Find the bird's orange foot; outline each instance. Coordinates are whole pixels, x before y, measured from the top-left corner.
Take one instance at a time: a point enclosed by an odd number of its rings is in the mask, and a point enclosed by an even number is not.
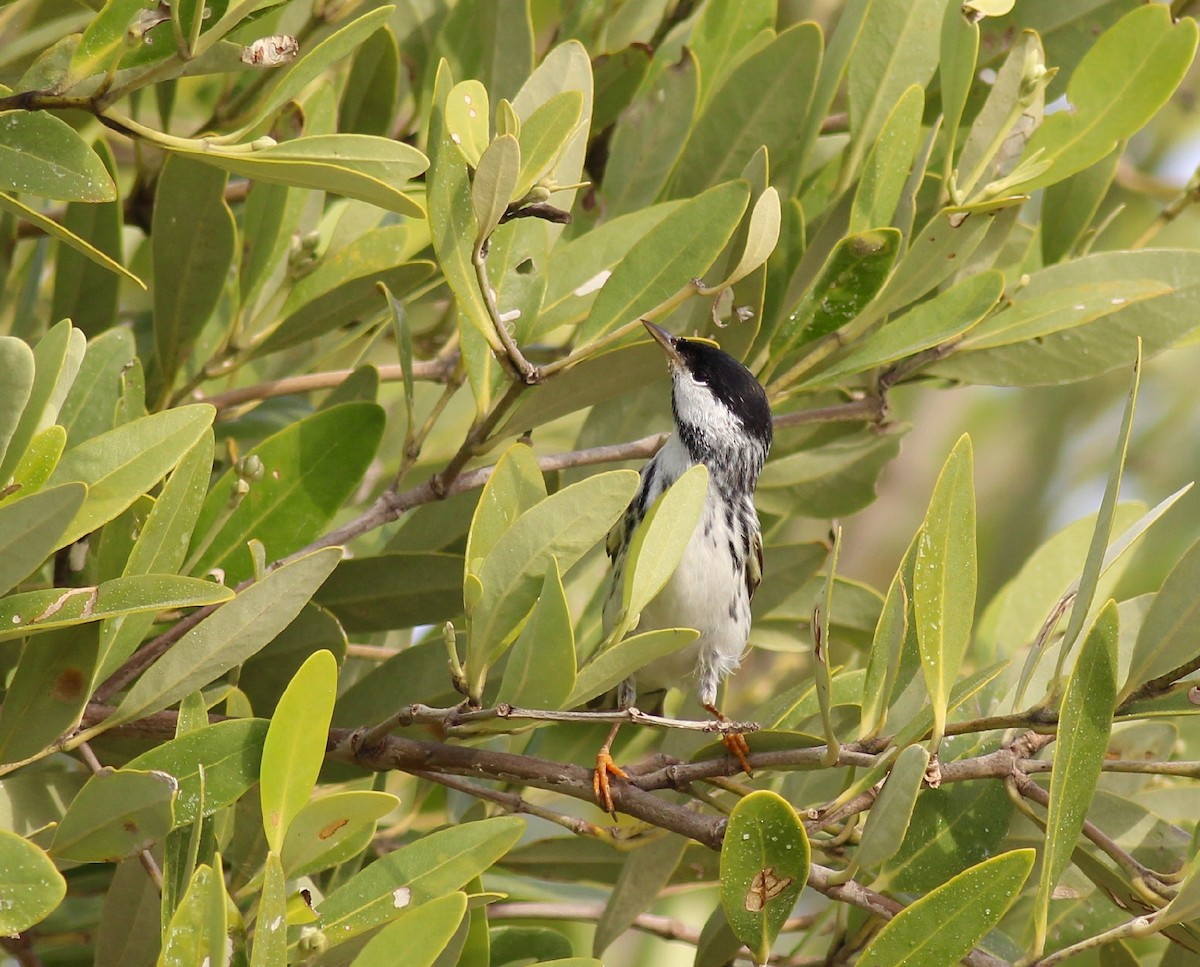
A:
[[[748,759],[750,751],[747,740],[742,733],[725,733],[722,738],[725,745],[731,754],[735,756],[745,773],[749,776],[753,777],[753,771]]]
[[[606,747],[597,754],[595,771],[593,777],[593,790],[596,801],[604,810],[615,817],[616,813],[611,794],[610,775],[625,779],[629,778],[628,774],[615,763]]]
[[[750,750],[746,739],[743,734],[727,732],[722,734],[722,740],[725,745],[732,755],[736,757],[744,772],[749,776],[753,776],[753,772],[748,760]],[[730,720],[712,704],[704,704],[705,709],[721,723],[728,723]]]

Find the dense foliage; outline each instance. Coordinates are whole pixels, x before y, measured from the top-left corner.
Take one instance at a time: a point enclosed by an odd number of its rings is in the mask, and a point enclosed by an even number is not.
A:
[[[1190,350],[1200,331],[1200,236],[1189,219],[1197,184],[1165,189],[1152,172],[1187,101],[1198,30],[1186,0],[844,0],[409,0],[405,2],[11,0],[0,11],[0,941],[20,964],[462,965],[640,963],[1180,965],[1200,958],[1200,876],[1196,871],[1200,550],[1182,482],[1146,466],[1194,451]],[[750,655],[724,700],[746,729],[756,773],[743,776],[691,696],[671,693],[664,715],[586,710],[640,665],[693,639],[688,628],[636,633],[638,615],[676,568],[704,491],[688,476],[656,505],[633,544],[617,628],[604,635],[605,538],[670,424],[665,366],[639,320],[714,339],[757,372],[772,399],[777,440],[757,493],[766,547]],[[591,762],[613,720],[627,721],[615,751],[632,779],[614,784],[615,822],[592,799]],[[880,481],[912,428],[907,465],[929,465],[894,513],[872,515]],[[1150,397],[1157,437],[1134,431],[1138,394]],[[1014,387],[1002,397],[964,395],[961,386]],[[1064,466],[1087,496],[1062,499]],[[1132,475],[1148,503],[1121,499]],[[1085,486],[1101,439],[1101,479]]]

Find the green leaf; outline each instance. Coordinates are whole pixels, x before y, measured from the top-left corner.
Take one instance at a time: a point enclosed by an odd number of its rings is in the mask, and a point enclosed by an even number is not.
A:
[[[689,200],[664,218],[633,245],[626,256],[615,268],[594,302],[590,315],[577,334],[578,342],[587,343],[623,324],[634,321],[704,274],[732,236],[747,206],[749,192],[746,182],[735,181],[719,185]]]
[[[690,468],[658,498],[645,514],[630,542],[626,559],[622,595],[622,620],[634,627],[641,612],[658,594],[674,574],[699,522],[708,492],[709,478],[707,467],[699,464]]]
[[[757,963],[765,963],[777,936],[807,881],[809,873],[810,847],[804,828],[791,805],[774,791],[758,790],[742,798],[731,813],[722,844],[720,870],[722,907],[735,935],[748,947]]]
[[[374,8],[346,24],[328,36],[284,70],[276,74],[262,101],[254,110],[254,117],[265,118],[298,96],[300,92],[332,65],[340,61],[357,48],[387,20],[395,8],[389,4]]]
[[[1031,848],[1002,853],[964,871],[907,907],[886,924],[860,955],[859,962],[864,967],[953,967],[998,923],[1015,900],[1033,865],[1035,853]]]
[[[35,373],[34,354],[26,342],[13,336],[0,336],[0,374],[6,388],[4,393],[0,395],[0,465],[9,467],[8,473],[0,472],[0,485],[6,484],[11,473],[11,467],[20,459],[20,452],[12,460],[4,460],[10,443],[19,427],[21,416],[34,385]],[[27,438],[22,448],[29,444]]]
[[[89,23],[71,57],[69,71],[65,81],[68,86],[104,69],[120,56],[126,42],[127,32],[142,7],[140,0],[106,0],[96,17]]]
[[[1121,279],[1068,285],[1048,291],[1043,287],[1032,296],[1020,290],[1014,293],[1014,301],[1004,309],[986,320],[967,335],[957,349],[966,352],[1038,340],[1048,335],[1088,324],[1120,310],[1126,305],[1171,294],[1173,290],[1169,284],[1153,279]]]
[[[1191,546],[1174,566],[1156,595],[1138,632],[1127,676],[1118,700],[1123,702],[1134,690],[1164,674],[1189,662],[1198,651],[1195,632],[1200,611],[1200,598],[1196,594],[1196,588],[1200,586],[1200,540]]]
[[[454,892],[406,910],[369,941],[351,963],[353,967],[391,967],[396,963],[397,953],[402,950],[404,963],[413,967],[432,967],[446,949],[467,911],[467,895],[461,892]]]
[[[891,224],[921,137],[921,122],[924,106],[924,93],[921,87],[914,85],[906,90],[888,116],[868,156],[853,201],[848,232],[853,234],[879,226]]]
[[[86,498],[87,489],[83,484],[73,483],[50,488],[0,504],[0,594],[5,594],[41,565],[52,552],[65,543],[60,540],[66,525],[76,514]]]
[[[214,449],[213,433],[208,429],[184,455],[161,490],[130,552],[123,569],[123,576],[160,573],[174,574],[183,563],[191,533],[203,502],[211,475]],[[142,612],[135,615],[121,616],[105,621],[101,629],[101,654],[96,676],[97,681],[103,681],[131,654],[152,626],[155,616],[153,612]]]
[[[963,15],[961,6],[947,5],[943,19],[940,38],[940,57],[938,72],[942,97],[943,128],[946,140],[946,165],[949,172],[955,151],[964,110],[975,75],[980,40],[978,25]]]
[[[13,639],[60,627],[85,623],[142,611],[158,612],[171,609],[216,604],[232,599],[232,591],[210,581],[172,575],[153,574],[119,577],[92,587],[54,588],[11,595],[0,600],[0,641]]]
[[[776,360],[797,346],[808,343],[834,332],[857,317],[883,287],[888,278],[900,247],[900,232],[892,228],[882,228],[847,236],[835,246],[817,278],[771,337],[772,358]]]
[[[289,879],[314,873],[348,860],[366,848],[374,834],[377,821],[400,805],[400,799],[389,793],[365,790],[348,790],[325,795],[303,804],[289,823],[281,852],[284,870]],[[320,767],[319,754],[315,762]]]
[[[685,47],[677,63],[668,64],[660,71],[652,72],[650,82],[644,85],[615,123],[601,193],[606,210],[614,218],[623,215],[634,217],[646,209],[659,197],[686,143],[698,105],[699,91],[699,71],[695,54]]]
[[[79,862],[113,862],[148,848],[164,838],[173,826],[172,806],[178,789],[174,778],[164,773],[122,769],[104,770],[92,777],[75,798],[57,828],[49,851],[58,858]]]
[[[136,354],[132,333],[125,329],[111,329],[90,340],[78,373],[59,412],[59,422],[66,428],[68,445],[74,446],[114,427],[121,385],[120,376],[131,364]]]
[[[1012,155],[1029,136],[1028,131],[1040,121],[1044,106],[1044,89],[1048,81],[1041,37],[1032,29],[1021,33],[1011,48],[964,142],[954,174],[953,197],[963,200],[972,195],[981,181],[988,181],[1015,165],[1017,160]]]
[[[669,833],[650,840],[644,845],[629,851],[621,868],[621,873],[606,902],[603,913],[597,922],[592,947],[593,954],[600,958],[609,946],[634,924],[635,920],[651,906],[668,883],[684,855],[689,841],[684,837]]]
[[[58,222],[33,208],[25,205],[11,196],[0,192],[0,210],[6,210],[17,217],[33,224],[50,236],[69,246],[103,267],[134,283],[142,289],[146,289],[145,283],[119,263],[84,239]]]
[[[564,707],[576,707],[609,690],[652,661],[676,651],[696,640],[699,634],[696,630],[685,628],[666,628],[640,633],[626,638],[603,651],[580,669],[572,692]]]
[[[970,636],[974,613],[977,577],[975,499],[973,487],[973,454],[970,438],[964,434],[956,444],[939,475],[918,540],[914,564],[913,603],[922,668],[933,705],[934,721],[933,741],[935,748],[944,734],[949,694],[958,674]]]
[[[176,827],[188,825],[234,803],[259,780],[263,744],[269,723],[261,719],[235,719],[204,726],[186,733],[152,748],[127,763],[125,769],[162,772],[173,776],[179,786],[174,808],[174,818]]]
[[[342,327],[376,315],[381,307],[378,286],[382,284],[399,299],[407,296],[430,276],[434,266],[428,261],[396,262],[396,246],[409,235],[405,226],[388,226],[365,233],[322,261],[321,265],[292,289],[282,311],[281,322],[251,351],[254,357],[263,357],[326,335]]]
[[[1065,659],[1081,633],[1091,607],[1104,566],[1115,517],[1115,513],[1128,452],[1140,383],[1142,360],[1140,348],[1134,363],[1132,383],[1127,397],[1120,429],[1093,535],[1079,580],[1067,625],[1059,650],[1056,674],[1061,674],[1065,666]]]
[[[564,708],[575,686],[576,668],[575,640],[570,610],[556,560],[552,560],[532,614],[513,646],[509,655],[496,701],[532,708],[555,709]]]
[[[888,776],[868,815],[855,857],[861,866],[868,869],[876,869],[892,857],[899,849],[907,832],[930,758],[928,751],[920,745],[908,745],[899,753],[891,766]]]
[[[1003,294],[1005,276],[997,270],[989,270],[972,276],[918,305],[889,323],[876,333],[858,343],[854,350],[814,377],[801,384],[807,388],[830,385],[847,376],[892,363],[944,344],[973,329],[998,302]]]
[[[1116,665],[1118,618],[1116,603],[1110,600],[1102,609],[1087,637],[1066,687],[1060,710],[1046,826],[1046,845],[1034,910],[1035,946],[1040,950],[1044,945],[1049,904],[1055,886],[1071,858],[1098,781],[1107,750],[1116,696]]]
[[[792,146],[795,130],[807,115],[811,94],[821,59],[822,35],[815,22],[796,23],[736,66],[704,107],[693,128],[678,163],[672,189],[675,196],[689,196],[739,176],[751,156],[763,145],[771,158],[784,158]],[[700,73],[702,85],[705,77],[703,61]]]
[[[503,535],[517,519],[547,496],[544,478],[531,448],[522,441],[509,447],[497,462],[482,490],[473,515],[467,539],[465,555],[468,573],[475,573]]]
[[[250,963],[250,967],[284,967],[287,962],[287,903],[286,884],[279,855],[269,851],[264,865],[263,883],[256,915]]]
[[[224,198],[226,174],[181,156],[168,156],[157,182],[151,236],[154,270],[154,342],[159,390],[166,397],[209,316],[216,307],[227,282],[237,243],[237,231],[234,217]]]
[[[688,46],[694,53],[701,67],[702,99],[706,101],[718,88],[720,83],[745,55],[745,49],[766,31],[773,30],[776,17],[776,3],[772,0],[746,0],[735,4],[706,4],[700,9],[687,42]]]
[[[519,135],[521,170],[513,196],[517,198],[524,197],[530,190],[549,170],[563,150],[579,123],[583,107],[583,95],[577,90],[567,90],[554,95],[535,109],[521,125]]]
[[[390,134],[397,102],[402,91],[400,53],[395,34],[389,24],[384,24],[366,39],[355,53],[339,106],[338,131],[386,137]]]
[[[43,752],[77,727],[89,697],[98,650],[96,626],[47,631],[25,651],[9,682],[0,714],[0,761],[16,763]],[[56,821],[60,812],[51,817]]]
[[[475,244],[479,245],[490,236],[499,223],[514,195],[521,169],[521,157],[519,143],[513,135],[501,135],[491,142],[480,157],[472,181],[472,199],[477,225]]]
[[[1023,158],[1032,159],[1041,154],[1052,163],[1047,171],[1020,186],[1026,191],[1052,184],[1094,164],[1112,152],[1116,145],[1143,127],[1169,99],[1189,69],[1196,51],[1198,34],[1196,22],[1188,17],[1173,21],[1168,8],[1150,4],[1134,9],[1098,38],[1072,74],[1065,93],[1072,110],[1052,113],[1030,139]]]
[[[941,23],[945,5],[938,0],[911,0],[911,2],[870,3],[865,27],[859,35],[850,57],[847,90],[851,132],[851,155],[842,168],[848,178],[855,172],[867,146],[874,144],[893,107],[911,86],[925,87],[937,67]]]
[[[26,361],[17,362],[15,357],[25,355],[14,351],[11,355],[16,378],[13,385],[14,402],[26,395],[20,418],[8,432],[8,445],[0,464],[0,482],[7,483],[36,435],[55,423],[61,407],[77,374],[86,351],[86,339],[80,331],[73,328],[68,320],[64,320],[51,328],[39,341],[33,352],[32,382],[26,394],[21,391],[25,383]]]
[[[974,653],[992,656],[1012,653],[1020,644],[1034,640],[1048,615],[1078,580],[1096,524],[1096,515],[1092,514],[1061,529],[1028,556],[1017,575],[1002,587],[988,604],[976,627]],[[1113,530],[1124,533],[1135,523],[1145,510],[1144,505],[1125,501],[1115,508]],[[1101,595],[1109,596],[1123,569],[1110,567],[1108,577],[1100,586]]]
[[[294,676],[277,705],[263,747],[260,784],[261,804],[268,849],[282,854],[284,840],[291,822],[310,797],[323,761],[337,686],[337,664],[331,652],[321,650],[312,655]]]
[[[898,677],[904,644],[908,634],[910,602],[908,587],[912,576],[911,571],[915,542],[906,553],[889,587],[873,637],[867,661],[861,710],[861,733],[864,738],[876,734],[886,723],[888,706]]]
[[[526,828],[524,821],[518,817],[502,816],[458,825],[431,833],[375,861],[325,898],[320,908],[322,930],[332,946],[396,918],[409,905],[418,906],[459,889],[476,876],[488,869],[516,843]]]
[[[768,187],[759,195],[752,208],[746,230],[745,243],[737,264],[721,285],[732,285],[742,280],[765,264],[778,243],[782,222],[782,212],[777,190],[773,187]]]
[[[756,501],[760,510],[767,513],[821,518],[842,516],[868,505],[875,499],[875,485],[884,467],[899,452],[900,436],[895,434],[872,436],[857,435],[838,440],[816,449],[802,451],[768,462],[761,476]]]
[[[551,253],[547,269],[547,287],[540,315],[532,332],[543,334],[561,326],[581,321],[618,264],[638,240],[670,213],[680,207],[684,202],[674,201],[654,205],[608,220],[585,234],[556,245]],[[523,396],[522,405],[554,391],[563,377],[568,376],[573,368],[536,388],[536,392]],[[589,364],[590,358],[581,361],[580,366]],[[657,357],[661,374],[661,351]]]
[[[263,543],[269,560],[276,560],[300,549],[320,535],[357,486],[378,449],[385,422],[383,411],[376,404],[351,402],[314,413],[289,425],[250,450],[244,459],[256,457],[265,469],[260,479],[250,481],[248,492],[230,513],[228,509],[240,479],[235,467],[230,469],[211,487],[194,529],[193,554],[202,541],[208,542],[192,571],[200,575],[218,567],[224,570],[227,583],[236,584],[254,574],[250,553],[244,544],[250,535]]]
[[[373,204],[383,209],[416,218],[424,217],[424,209],[412,196],[395,187],[394,180],[402,184],[425,168],[425,158],[421,153],[407,145],[370,135],[331,134],[307,136],[248,152],[213,149],[202,152],[171,148],[173,154],[255,181],[326,191]]]
[[[1103,160],[1047,188],[1042,199],[1041,243],[1043,264],[1054,264],[1076,251],[1080,242],[1088,236],[1092,222],[1109,192],[1117,173],[1124,150],[1123,142]]]
[[[486,342],[493,352],[503,352],[479,288],[472,259],[473,240],[478,236],[478,224],[475,217],[467,164],[450,128],[449,109],[452,79],[448,66],[443,62],[438,66],[429,127],[430,168],[427,177],[428,216],[433,246],[439,265],[454,296],[460,315]],[[469,367],[473,382],[481,378],[481,365]]]
[[[116,323],[120,281],[114,274],[65,243],[60,243],[57,247],[51,319],[69,318],[89,336],[98,336]],[[112,201],[103,203],[72,203],[67,206],[62,222],[64,229],[85,240],[114,261],[119,261],[122,254],[123,207],[119,196]],[[103,161],[110,178],[118,166],[106,141],[99,137],[91,145]],[[120,330],[127,339],[130,333]]]
[[[115,186],[101,159],[69,124],[48,112],[40,111],[11,111],[0,113],[0,188],[64,201],[105,202],[116,199]]]
[[[490,142],[490,109],[488,91],[479,80],[470,79],[459,82],[451,89],[444,105],[446,129],[450,138],[469,166],[475,168]]]
[[[1125,303],[1113,303],[1113,310],[1086,324],[1019,343],[981,351],[957,353],[930,367],[930,372],[968,381],[998,385],[1041,385],[1071,382],[1128,366],[1136,354],[1139,337],[1145,359],[1163,351],[1197,328],[1197,320],[1193,308],[1200,291],[1198,276],[1191,273],[1200,271],[1200,255],[1189,250],[1136,250],[1100,253],[1053,265],[1031,275],[1029,284],[1013,293],[1013,306],[1055,298],[1050,293],[1091,286],[1097,291],[1132,283],[1133,292],[1115,294],[1110,299],[1127,299]],[[1148,279],[1170,290],[1157,297],[1130,299]]]
[[[164,940],[159,962],[164,967],[190,967],[190,965],[223,963],[231,943],[227,936],[227,907],[231,902],[226,894],[219,860],[216,856],[216,869],[207,865],[197,867],[179,904],[171,918]]]
[[[445,55],[458,76],[479,78],[494,98],[512,98],[521,82],[529,76],[534,64],[534,38],[529,5],[522,0],[467,0],[454,6],[443,23],[437,46],[438,53]]]
[[[332,612],[347,630],[354,633],[413,627],[417,625],[439,623],[462,613],[463,558],[457,554],[419,552],[383,554],[376,556],[350,558],[342,562],[314,597],[316,603]]]
[[[882,892],[891,889],[909,892],[927,892],[971,866],[996,853],[1008,831],[1014,808],[1004,788],[999,783],[956,783],[921,791],[900,848],[871,887]]]
[[[271,572],[193,627],[132,686],[106,726],[133,719],[168,706],[209,683],[262,648],[286,627],[332,571],[343,553],[340,547],[330,547],[316,551]]]
[[[873,308],[873,315],[878,318],[914,302],[934,289],[956,272],[981,243],[993,221],[989,216],[974,214],[962,218],[944,210],[935,215],[910,238],[908,250],[900,260]]]
[[[587,549],[599,542],[632,499],[639,480],[635,472],[623,470],[598,474],[564,488],[527,511],[501,536],[477,573],[483,587],[483,597],[469,615],[468,663],[473,673],[482,675],[510,643],[535,600],[552,557],[565,573]]]
[[[44,919],[59,906],[66,894],[66,882],[46,853],[28,840],[6,830],[0,830],[0,897],[0,929],[8,937],[22,932]]]
[[[60,541],[65,545],[92,531],[119,515],[167,474],[211,427],[216,410],[208,404],[192,404],[143,417],[92,438],[64,453],[48,482],[49,486],[78,481],[88,485],[87,498],[66,529]]]
[[[55,424],[37,433],[30,442],[20,462],[14,467],[10,486],[16,487],[12,495],[23,493],[31,494],[41,489],[56,468],[67,443],[67,433],[63,426]]]

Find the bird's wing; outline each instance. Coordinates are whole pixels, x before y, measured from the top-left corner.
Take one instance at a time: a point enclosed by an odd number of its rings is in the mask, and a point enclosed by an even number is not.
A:
[[[752,552],[746,564],[746,581],[749,598],[752,600],[756,590],[761,582],[763,573],[763,548],[761,530],[754,530]]]

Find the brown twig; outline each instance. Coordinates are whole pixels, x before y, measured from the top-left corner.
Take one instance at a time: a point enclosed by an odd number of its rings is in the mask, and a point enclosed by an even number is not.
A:
[[[244,404],[282,396],[335,388],[347,379],[354,371],[350,369],[341,369],[283,378],[194,398],[196,402],[210,403],[220,412]],[[413,361],[413,379],[436,382],[447,382],[453,374],[457,360],[452,358],[445,360]],[[376,366],[381,382],[398,382],[404,378],[403,367],[398,364]]]

